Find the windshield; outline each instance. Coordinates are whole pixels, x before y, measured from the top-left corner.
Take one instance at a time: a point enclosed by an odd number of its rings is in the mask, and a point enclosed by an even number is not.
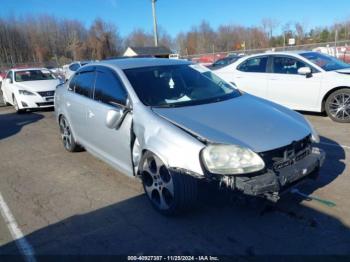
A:
[[[15,81],[18,82],[31,81],[46,80],[50,80],[55,79],[55,78],[49,70],[45,69],[39,69],[37,70],[30,70],[16,71],[15,74]]]
[[[341,69],[350,68],[350,64],[348,64],[334,57],[324,54],[316,52],[309,52],[305,53],[299,54],[313,63],[317,65],[326,71],[340,70]]]
[[[218,77],[205,67],[198,65],[172,65],[170,66],[163,66],[139,68],[127,69],[124,71],[140,100],[146,105],[156,107],[172,107],[193,105],[216,102],[241,95],[233,86],[225,82]]]

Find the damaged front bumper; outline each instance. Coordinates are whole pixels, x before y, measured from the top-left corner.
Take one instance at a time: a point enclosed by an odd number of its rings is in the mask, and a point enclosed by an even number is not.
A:
[[[240,175],[239,176],[227,175],[214,178],[219,181],[221,186],[227,187],[233,190],[237,190],[246,195],[253,196],[260,196],[268,198],[269,200],[276,201],[279,199],[279,195],[307,178],[317,179],[319,168],[323,165],[325,158],[325,152],[319,148],[313,147],[307,155],[298,161],[293,160],[293,164],[284,167],[277,170],[267,168],[264,173]]]

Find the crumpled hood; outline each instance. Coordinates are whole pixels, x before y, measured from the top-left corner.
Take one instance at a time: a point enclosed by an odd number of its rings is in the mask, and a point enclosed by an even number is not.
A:
[[[300,114],[286,108],[265,100],[246,94],[239,97],[220,102],[208,104],[175,108],[151,108],[155,113],[171,122],[192,133],[215,143],[234,144],[248,147],[256,152],[263,152],[284,146],[301,139],[310,134],[311,130],[308,124]]]
[[[16,82],[15,84],[18,88],[22,88],[29,91],[36,92],[47,91],[51,91],[55,90],[57,85],[61,83],[60,82],[58,79],[54,79],[50,80],[46,80],[32,81]]]

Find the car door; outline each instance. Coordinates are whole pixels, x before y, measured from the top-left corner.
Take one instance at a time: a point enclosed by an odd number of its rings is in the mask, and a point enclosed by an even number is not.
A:
[[[125,114],[125,117],[118,128],[112,129],[106,126],[106,119],[107,115],[110,110],[116,110],[125,109],[128,97],[128,94],[116,72],[109,68],[101,66],[96,66],[96,79],[93,98],[87,109],[88,111],[87,121],[88,139],[91,145],[90,150],[122,172],[128,175],[133,175],[132,168],[130,143],[130,139],[132,119],[132,115],[130,112]]]
[[[87,108],[88,104],[92,101],[92,95],[95,79],[95,67],[87,67],[77,72],[69,83],[69,85],[67,95],[65,101],[68,113],[68,119],[73,130],[74,135],[77,141],[85,146],[89,144],[87,137],[87,133],[89,132],[86,127],[87,123]]]
[[[308,110],[313,111],[317,108],[317,104],[321,83],[321,74],[315,68],[303,61],[293,56],[283,55],[273,55],[271,58],[271,74],[269,74],[268,83],[268,99],[272,101],[296,110]],[[311,67],[313,74],[307,76],[298,74],[298,69],[302,67]]]
[[[267,96],[267,91],[268,83],[267,79],[268,77],[267,68],[268,56],[258,56],[249,58],[245,60],[237,66],[234,76],[233,75],[234,82],[239,89],[250,94],[264,98],[268,97]]]

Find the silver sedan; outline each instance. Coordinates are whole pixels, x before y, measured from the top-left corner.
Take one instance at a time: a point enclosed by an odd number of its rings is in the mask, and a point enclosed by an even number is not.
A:
[[[222,80],[206,68],[186,61],[148,58],[110,60],[91,64],[81,67],[68,82],[58,87],[55,96],[55,109],[64,147],[69,151],[78,151],[83,148],[128,176],[140,178],[143,184],[145,192],[153,206],[162,214],[174,214],[192,207],[197,202],[199,180],[205,180],[244,195],[264,197],[274,201],[278,200],[279,194],[304,179],[317,177],[318,171],[324,160],[324,153],[313,145],[319,142],[319,137],[309,122],[300,114],[281,106],[239,91],[233,85]]]

